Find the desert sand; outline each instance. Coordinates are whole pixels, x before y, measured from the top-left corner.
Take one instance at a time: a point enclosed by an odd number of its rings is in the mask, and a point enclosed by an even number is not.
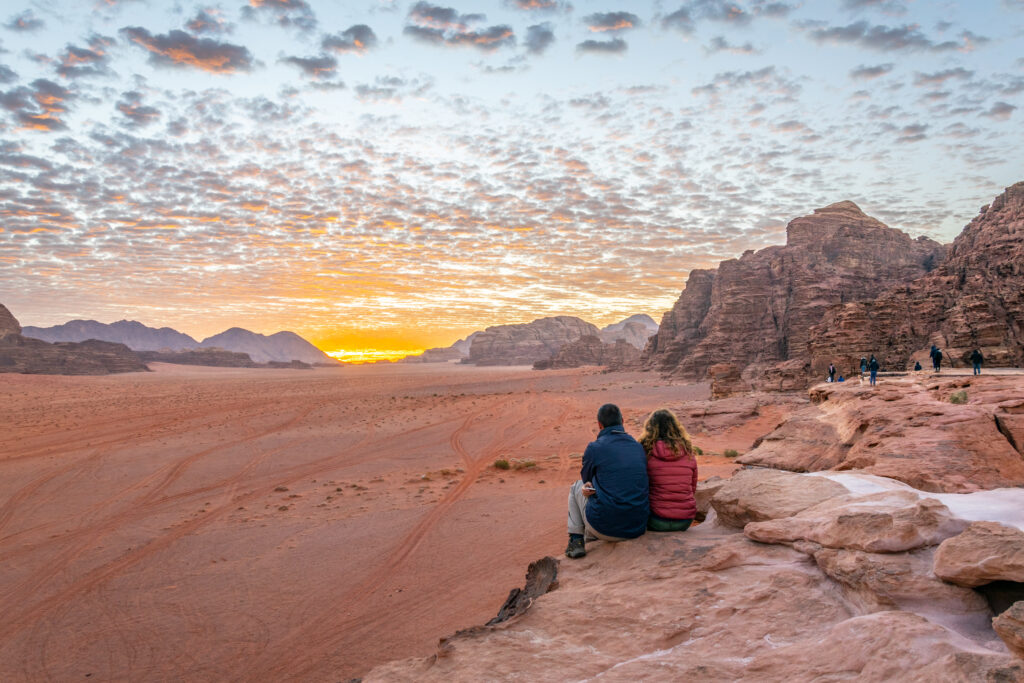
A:
[[[566,487],[578,474],[580,454],[594,434],[594,413],[601,402],[618,402],[634,435],[647,412],[664,405],[681,410],[707,399],[708,386],[667,383],[652,374],[600,373],[592,368],[539,373],[525,368],[480,368],[447,364],[367,366],[309,371],[204,368],[153,364],[154,372],[98,377],[0,375],[0,622],[0,680],[284,680],[336,681],[359,675],[381,661],[433,653],[439,637],[492,618],[530,561],[564,549]],[[726,417],[694,440],[708,451],[747,450],[755,438],[772,430],[787,407],[769,408],[742,420]],[[730,474],[735,467],[727,457],[701,457],[701,477]],[[503,472],[492,465],[497,458],[509,459],[514,468]]]

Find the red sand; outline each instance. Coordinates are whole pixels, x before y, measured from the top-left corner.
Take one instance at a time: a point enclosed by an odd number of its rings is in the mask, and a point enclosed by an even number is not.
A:
[[[672,385],[648,374],[599,374],[592,369],[548,372],[449,365],[363,366],[311,371],[218,369],[153,364],[154,372],[104,377],[0,376],[0,680],[132,679],[137,680],[345,680],[384,660],[431,653],[439,637],[491,618],[532,559],[564,550],[566,486],[578,476],[580,453],[594,434],[594,415],[601,402],[616,402],[623,408],[630,432],[655,407],[708,396],[706,386]],[[695,439],[706,448],[747,450],[754,438],[774,427],[774,416],[709,439]],[[704,457],[700,476],[731,473],[735,466],[722,457]],[[537,467],[499,471],[491,465],[497,458],[535,462]]]

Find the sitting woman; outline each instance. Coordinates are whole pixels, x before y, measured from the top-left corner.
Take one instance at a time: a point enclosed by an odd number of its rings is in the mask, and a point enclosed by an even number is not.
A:
[[[697,466],[690,437],[672,412],[666,409],[659,409],[651,414],[644,425],[644,432],[640,440],[648,456],[647,465],[649,480],[650,514],[646,528],[653,531],[685,531],[691,524],[697,512],[695,496],[697,481]]]

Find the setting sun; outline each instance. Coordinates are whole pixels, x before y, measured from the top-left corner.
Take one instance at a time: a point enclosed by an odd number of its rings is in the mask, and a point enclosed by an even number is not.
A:
[[[394,361],[412,355],[423,353],[424,349],[402,350],[380,349],[341,349],[343,350],[330,351],[326,354],[346,364],[362,364],[383,361]]]

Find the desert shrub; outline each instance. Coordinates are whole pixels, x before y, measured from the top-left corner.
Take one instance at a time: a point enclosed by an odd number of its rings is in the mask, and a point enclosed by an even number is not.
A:
[[[510,462],[506,459],[496,459],[493,464],[495,468],[502,470],[506,470],[510,469]]]
[[[962,390],[952,393],[948,401],[954,404],[965,404],[967,401],[967,391]]]
[[[703,450],[699,447],[695,445],[693,447],[693,452],[697,455],[704,455]]]
[[[727,457],[735,457],[739,455],[738,451],[734,449],[726,449],[723,454]]]
[[[529,460],[518,460],[513,463],[513,468],[517,470],[534,468],[537,466],[535,461]]]

